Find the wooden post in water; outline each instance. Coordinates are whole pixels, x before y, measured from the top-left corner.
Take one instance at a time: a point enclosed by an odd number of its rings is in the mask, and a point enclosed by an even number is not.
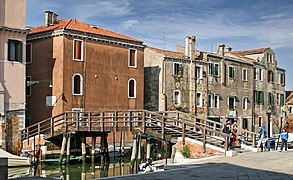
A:
[[[67,147],[66,152],[66,163],[69,163],[70,159],[70,143],[71,135],[69,132],[67,139],[67,145],[66,149]]]
[[[66,134],[63,134],[62,146],[61,147],[59,159],[59,163],[61,164],[63,159],[64,150],[65,150],[66,143],[67,137],[66,139]]]
[[[176,150],[176,144],[172,145],[171,159],[171,163],[173,164],[174,162]]]
[[[121,146],[122,144],[121,154],[122,152],[122,160],[124,160],[124,156],[125,150],[124,152],[125,140],[125,132],[121,132],[122,138],[121,136],[122,141]]]
[[[95,159],[95,148],[96,140],[96,136],[93,136],[92,139],[92,143],[91,156],[91,162],[94,163]]]
[[[109,150],[108,145],[107,136],[108,138],[108,133],[105,133],[104,139],[105,145],[105,152],[106,162],[110,162]]]
[[[100,140],[100,147],[101,145],[100,149],[101,153],[100,151],[101,157],[101,164],[104,164],[105,162],[105,148],[104,137],[104,133],[102,133]]]
[[[85,163],[86,157],[86,144],[84,135],[83,135],[79,138],[81,139],[81,143],[82,155],[82,162]]]
[[[131,169],[132,173],[134,171],[134,167],[136,152],[136,148],[137,150],[136,143],[136,139],[133,139],[133,142],[132,151],[130,165],[131,163]]]

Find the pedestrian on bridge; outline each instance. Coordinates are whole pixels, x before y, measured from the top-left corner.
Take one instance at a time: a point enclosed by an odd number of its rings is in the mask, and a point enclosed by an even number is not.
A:
[[[281,137],[282,141],[280,152],[282,152],[284,146],[285,146],[285,150],[287,153],[287,147],[288,135],[288,131],[287,133],[285,129],[282,129]]]

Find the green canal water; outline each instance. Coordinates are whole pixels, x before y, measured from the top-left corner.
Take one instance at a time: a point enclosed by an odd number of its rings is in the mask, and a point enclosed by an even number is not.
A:
[[[37,176],[51,178],[55,179],[70,180],[85,180],[106,177],[119,176],[131,174],[130,163],[116,162],[110,162],[112,163],[103,164],[97,163],[93,164],[91,163],[62,165],[52,164],[39,164],[37,168],[31,167],[8,168],[9,180],[17,177],[24,177]]]

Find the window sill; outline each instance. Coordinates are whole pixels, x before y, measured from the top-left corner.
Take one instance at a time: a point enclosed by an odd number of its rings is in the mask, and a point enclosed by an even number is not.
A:
[[[73,59],[73,61],[82,62],[83,62],[83,59]]]
[[[83,96],[83,94],[71,94],[74,96]]]
[[[136,99],[136,97],[128,97],[128,99]]]
[[[128,66],[128,68],[137,69],[137,66]]]

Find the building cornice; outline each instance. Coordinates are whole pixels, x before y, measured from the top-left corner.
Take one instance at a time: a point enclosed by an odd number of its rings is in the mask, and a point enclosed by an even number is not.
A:
[[[62,30],[57,30],[40,34],[28,36],[27,39],[27,41],[33,41],[43,39],[51,38],[61,36],[66,36],[74,38],[82,39],[86,40],[97,41],[97,42],[109,44],[115,46],[119,46],[135,48],[140,49],[144,49],[146,46],[141,43],[133,43],[130,41],[124,41],[119,39],[106,37],[107,36],[101,36],[90,34],[85,32],[81,32],[70,30],[60,29]]]
[[[7,27],[5,26],[0,26],[0,31],[14,32],[15,33],[26,34],[27,32],[27,30],[20,29]]]

